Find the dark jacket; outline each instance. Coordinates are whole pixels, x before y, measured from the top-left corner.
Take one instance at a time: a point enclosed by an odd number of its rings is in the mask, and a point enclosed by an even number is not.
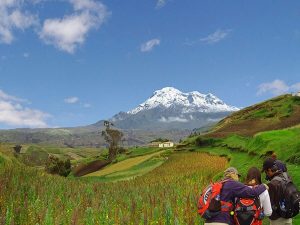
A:
[[[276,219],[280,218],[279,212],[280,206],[279,204],[282,193],[283,193],[282,186],[281,182],[275,179],[273,179],[277,176],[284,177],[283,173],[280,171],[276,173],[275,174],[271,179],[270,183],[268,184],[269,188],[270,202],[271,200],[272,210],[273,210],[272,214],[269,218],[272,220],[276,220]]]
[[[228,180],[228,182],[227,180],[223,186],[220,197],[221,202],[222,201],[230,202],[234,202],[236,197],[243,198],[253,198],[258,196],[266,190],[266,187],[263,185],[259,185],[254,188],[249,187],[239,182],[232,179]],[[230,212],[220,212],[220,214],[213,218],[205,221],[207,222],[205,223],[211,223],[215,222],[222,223],[226,223],[232,225],[234,224],[233,218],[234,217],[230,216]]]

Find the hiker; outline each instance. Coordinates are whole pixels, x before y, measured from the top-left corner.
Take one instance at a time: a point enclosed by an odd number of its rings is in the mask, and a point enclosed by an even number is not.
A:
[[[237,198],[235,203],[235,207],[234,220],[236,225],[262,225],[262,221],[265,216],[271,216],[272,212],[271,204],[269,195],[268,190],[266,190],[257,197],[253,198]],[[259,169],[255,167],[251,167],[248,171],[245,184],[250,187],[254,187],[262,184],[261,177],[261,173]]]
[[[240,176],[236,168],[230,167],[224,171],[224,176],[221,182],[218,182],[212,185],[205,190],[203,194],[199,200],[198,207],[198,213],[206,220],[204,224],[211,225],[233,225],[234,221],[232,216],[233,214],[233,204],[236,198],[253,198],[258,196],[263,193],[266,189],[266,185],[258,185],[252,188],[247,186],[243,184],[238,181]],[[213,199],[208,196],[213,192],[214,186],[219,186],[218,195],[213,197]],[[208,207],[208,199],[211,200]],[[210,206],[215,205],[212,207]]]
[[[276,165],[278,169],[282,171],[284,175],[285,175],[290,178],[288,174],[286,164],[280,160],[277,159],[277,156],[275,152],[273,152],[270,158],[274,159]],[[272,178],[268,177],[267,173],[265,179],[268,181],[272,180],[270,179]],[[264,172],[263,170],[262,172]]]
[[[271,203],[273,211],[271,216],[269,217],[270,221],[270,225],[292,225],[292,218],[299,213],[299,193],[296,188],[291,181],[291,179],[280,169],[278,167],[274,158],[266,158],[263,164],[263,170],[270,179],[270,183],[268,184]],[[290,202],[286,202],[286,199],[292,200],[292,202],[297,204],[291,204]],[[286,196],[287,193],[290,196]],[[285,191],[289,188],[287,192]],[[288,209],[285,207],[289,207]]]
[[[275,152],[273,152],[271,156],[271,159],[272,157],[275,161],[276,166],[277,164],[278,169],[280,169],[283,173],[286,172],[287,172],[287,168],[285,163],[280,160],[277,159],[277,156]]]

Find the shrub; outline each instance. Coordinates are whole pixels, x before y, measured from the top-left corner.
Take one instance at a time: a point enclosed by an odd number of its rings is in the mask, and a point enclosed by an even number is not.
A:
[[[57,174],[64,177],[68,176],[71,171],[71,164],[70,159],[65,159],[67,160],[61,159],[52,155],[49,155],[48,159],[46,163],[46,167],[45,168],[48,173],[53,174]]]
[[[21,152],[22,146],[21,145],[17,145],[13,147],[13,148],[15,152],[15,153],[19,154]]]
[[[196,138],[195,141],[195,145],[199,147],[208,146],[212,146],[215,142],[216,141],[212,138],[205,138],[200,136]]]

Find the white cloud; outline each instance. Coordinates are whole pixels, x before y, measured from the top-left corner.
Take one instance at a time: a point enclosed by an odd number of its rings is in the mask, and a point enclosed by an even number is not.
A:
[[[259,85],[257,95],[261,95],[265,93],[270,93],[274,95],[279,95],[287,92],[291,89],[290,88],[284,81],[280,80],[277,79],[269,83],[263,83]]]
[[[287,85],[284,81],[277,79],[273,81],[268,83],[263,83],[258,86],[258,88],[257,95],[261,95],[267,93],[269,93],[273,95],[278,95],[290,92],[296,92],[300,91],[300,82],[291,85]]]
[[[174,122],[188,122],[188,120],[184,118],[178,117],[170,117],[164,118],[166,117],[162,117],[158,120],[161,122],[169,123]]]
[[[23,31],[28,28],[37,24],[38,24],[38,17],[28,12],[24,12],[22,8],[24,4],[24,0],[1,0],[0,3],[0,43],[10,44],[14,39],[14,34],[12,33],[16,30],[23,30]]]
[[[91,106],[92,105],[88,103],[84,103],[83,106],[85,108],[90,108]]]
[[[165,6],[167,2],[167,0],[158,0],[156,4],[156,8],[159,9]]]
[[[209,44],[214,44],[219,42],[225,39],[229,35],[231,31],[230,29],[224,30],[219,29],[214,32],[215,33],[210,34],[206,37],[200,39],[199,41]]]
[[[46,122],[47,118],[52,117],[48,114],[39,110],[33,109],[26,107],[25,107],[20,103],[24,101],[24,100],[7,94],[1,90],[0,91],[0,124],[3,124],[16,127],[22,127],[39,128],[46,127],[48,126]]]
[[[222,119],[224,118],[208,118],[207,121],[210,122],[217,122],[221,120]]]
[[[151,40],[150,40],[142,44],[140,50],[142,52],[147,52],[152,51],[155,46],[160,45],[160,40],[158,39],[153,39]]]
[[[6,94],[4,91],[0,90],[0,100],[8,101],[21,102],[28,102],[28,100],[20,98]]]
[[[93,29],[97,29],[103,24],[110,14],[107,10],[105,5],[97,1],[91,0],[70,0],[70,3],[73,4],[74,12],[73,14],[62,17],[64,18],[59,18],[49,19],[45,20],[42,29],[40,33],[40,37],[46,44],[50,44],[55,46],[59,49],[65,51],[69,53],[74,53],[77,47],[85,42],[85,40],[89,32]]]
[[[300,91],[300,82],[292,85],[291,84],[291,89],[292,91],[296,91],[296,92]]]
[[[79,100],[79,98],[77,97],[70,97],[65,99],[64,98],[64,102],[69,104],[73,104],[78,102]]]

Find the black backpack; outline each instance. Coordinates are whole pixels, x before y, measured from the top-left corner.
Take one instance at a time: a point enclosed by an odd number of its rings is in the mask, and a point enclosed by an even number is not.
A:
[[[279,215],[283,218],[292,218],[299,214],[300,206],[300,193],[295,185],[289,177],[285,174],[282,175],[284,176],[277,176],[273,179],[280,182],[282,186],[282,191],[279,203],[279,207],[278,211]]]

